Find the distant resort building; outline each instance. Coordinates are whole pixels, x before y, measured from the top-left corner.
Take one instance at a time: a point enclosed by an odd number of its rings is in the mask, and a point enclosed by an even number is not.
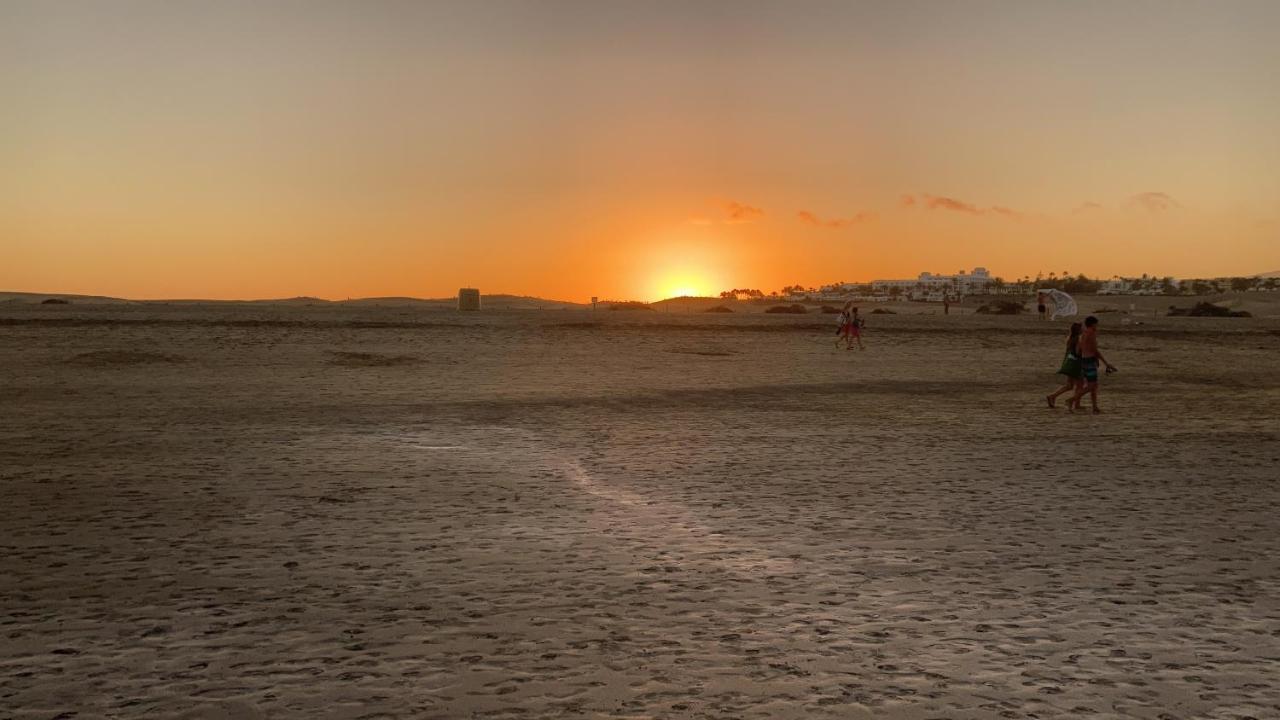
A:
[[[984,267],[975,267],[971,273],[961,270],[952,276],[923,272],[913,279],[883,279],[865,283],[835,283],[817,288],[787,288],[784,297],[792,301],[814,300],[821,301],[852,300],[866,302],[883,302],[896,299],[930,302],[957,301],[967,295],[1000,292],[1002,284]]]
[[[463,311],[479,311],[481,308],[481,300],[480,291],[475,288],[461,288],[458,293],[458,310]]]
[[[1102,295],[1162,295],[1169,294],[1169,287],[1176,294],[1182,283],[1178,280],[1169,278],[1167,289],[1163,279],[1151,277],[1133,278],[1115,277],[1100,284],[1097,294]]]
[[[953,275],[942,275],[929,272],[922,272],[914,279],[888,280],[876,280],[871,283],[872,292],[877,295],[893,295],[904,296],[908,299],[940,302],[948,298],[958,298],[967,295],[987,293],[991,291],[995,279],[985,267],[975,267],[971,273],[961,270]]]
[[[1131,294],[1134,288],[1132,280],[1123,278],[1115,278],[1104,282],[1099,286],[1098,295],[1124,295]]]

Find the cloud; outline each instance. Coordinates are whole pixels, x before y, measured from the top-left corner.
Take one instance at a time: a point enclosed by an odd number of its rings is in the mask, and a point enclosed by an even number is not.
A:
[[[1026,217],[1025,213],[1003,206],[994,206],[983,208],[972,203],[950,197],[922,194],[917,197],[913,195],[905,195],[901,197],[901,203],[904,207],[913,208],[918,206],[928,210],[943,210],[973,215],[997,215],[1011,219],[1020,220]]]
[[[972,214],[982,214],[982,210],[974,205],[963,201],[948,197],[928,195],[923,195],[922,200],[925,207],[930,210],[941,209]]]
[[[806,210],[797,211],[797,217],[802,223],[816,227],[824,227],[836,229],[872,221],[877,217],[875,213],[864,211],[860,212],[849,218],[837,218],[824,220],[814,213]]]
[[[798,219],[803,223],[817,226],[822,224],[821,220],[813,213],[809,211],[802,210],[797,212]]]
[[[1089,212],[1098,211],[1104,209],[1104,206],[1099,203],[1091,201],[1087,201],[1076,207],[1072,212],[1072,214],[1079,214]]]
[[[752,222],[764,216],[765,212],[763,209],[734,201],[731,200],[724,203],[724,209],[727,217],[726,222],[733,224]]]
[[[998,206],[994,206],[990,208],[990,212],[1004,216],[1013,219],[1022,219],[1025,215],[1018,211],[1013,210],[1009,208]]]
[[[1140,208],[1150,212],[1162,212],[1182,207],[1170,194],[1162,192],[1144,192],[1132,196],[1129,200],[1129,206]]]

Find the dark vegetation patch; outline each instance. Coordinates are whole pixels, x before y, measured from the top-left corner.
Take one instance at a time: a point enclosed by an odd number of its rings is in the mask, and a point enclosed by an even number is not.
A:
[[[1025,308],[1022,303],[1002,300],[980,306],[976,311],[977,314],[1012,315],[1017,315],[1023,313]]]
[[[841,311],[841,309],[836,307],[827,305],[822,305],[819,311],[823,314],[839,314]]]
[[[893,315],[898,313],[890,309],[886,308],[875,308],[871,310],[871,314],[877,314],[882,315],[886,314]]]
[[[719,305],[706,309],[702,312],[713,313],[733,313],[734,311],[730,308],[723,305]]]
[[[774,314],[807,314],[807,308],[801,304],[792,304],[788,305],[775,305],[765,310],[765,313]]]
[[[1249,311],[1236,311],[1208,302],[1200,302],[1190,308],[1179,308],[1175,306],[1170,306],[1167,316],[1214,317],[1233,317],[1248,318],[1253,316]]]
[[[71,301],[65,299],[59,298],[48,298],[40,302],[43,305],[67,305],[71,304]]]
[[[187,362],[186,358],[172,354],[119,350],[98,350],[78,354],[67,360],[67,363],[86,366],[122,366],[156,364],[177,364]]]
[[[333,357],[330,362],[335,365],[347,367],[378,367],[399,366],[417,363],[417,358],[410,355],[390,355],[377,353],[332,351]]]

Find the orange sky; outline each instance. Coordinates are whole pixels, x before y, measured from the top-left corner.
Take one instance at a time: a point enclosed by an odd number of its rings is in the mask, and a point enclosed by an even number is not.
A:
[[[590,296],[653,299],[671,293],[908,276],[984,265],[1007,278],[1036,273],[1227,275],[1280,270],[1280,4],[1270,3],[724,3],[653,3],[4,3],[0,13],[0,290],[75,292],[135,297],[444,296],[463,286],[581,301]]]

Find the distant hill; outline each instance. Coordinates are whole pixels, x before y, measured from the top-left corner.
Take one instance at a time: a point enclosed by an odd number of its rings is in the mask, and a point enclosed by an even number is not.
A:
[[[307,305],[330,304],[331,301],[320,298],[305,296],[292,297],[294,298],[278,299],[252,300],[247,302],[282,305]]]
[[[31,304],[39,304],[49,299],[59,299],[68,301],[72,304],[126,304],[132,301],[112,297],[55,293],[0,292],[0,303]]]
[[[1259,278],[1280,278],[1280,271],[1272,271],[1274,272],[1263,273],[1253,276]]]
[[[569,309],[590,307],[590,303],[576,303],[568,301],[554,300],[525,296],[498,294],[496,295],[482,295],[482,308],[495,309]],[[456,299],[448,298],[449,303],[456,303]]]
[[[447,302],[457,302],[451,299],[430,299],[395,296],[386,297],[358,298],[336,301],[336,304],[356,306],[370,305],[375,306],[401,306],[424,305],[436,305]]]
[[[333,301],[315,297],[303,296],[288,298],[245,300],[218,300],[191,298],[144,300],[133,300],[104,296],[50,293],[0,292],[0,303],[17,304],[39,304],[48,299],[61,299],[73,304],[247,304],[294,306],[335,305],[368,306],[415,306],[437,308],[456,307],[456,298],[373,297]],[[515,295],[497,294],[482,296],[482,307],[490,309],[565,309],[589,307],[590,304]]]
[[[590,304],[577,303],[533,297],[502,294],[482,295],[481,304],[483,309],[564,309],[586,307]],[[437,298],[391,297],[376,297],[374,298],[354,298],[349,300],[337,301],[337,304],[356,306],[415,306],[437,308],[456,307],[457,299],[453,297]]]

